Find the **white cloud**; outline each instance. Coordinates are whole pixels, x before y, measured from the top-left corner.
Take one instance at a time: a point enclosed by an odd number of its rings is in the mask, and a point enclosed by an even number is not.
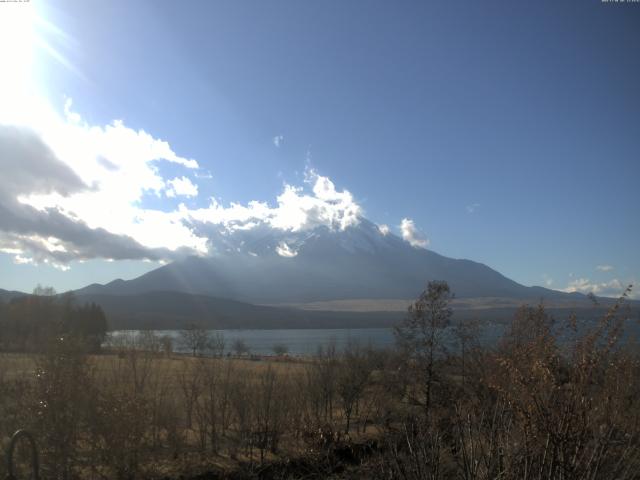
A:
[[[607,282],[593,282],[587,278],[577,278],[577,279],[570,281],[568,285],[563,291],[570,293],[577,292],[586,294],[591,293],[601,296],[616,297],[622,294],[627,285],[622,282],[618,279],[613,279]]]
[[[384,236],[388,235],[390,232],[390,230],[389,226],[385,224],[378,225],[378,227],[381,234]]]
[[[596,268],[597,271],[606,272],[608,272],[614,270],[614,267],[610,265],[605,264],[603,265],[597,265]]]
[[[296,256],[297,256],[298,252],[293,249],[287,244],[284,242],[280,242],[278,246],[276,247],[276,251],[280,256],[288,258],[292,258]]]
[[[400,227],[402,235],[402,238],[414,247],[419,248],[425,248],[430,244],[429,240],[424,233],[417,229],[413,220],[407,218],[403,218]]]
[[[196,171],[195,173],[194,171],[194,176],[199,179],[204,179],[208,180],[213,178],[213,176],[211,172],[205,171]]]
[[[155,138],[142,130],[133,130],[119,120],[105,126],[88,125],[78,114],[71,111],[71,101],[66,102],[63,116],[35,95],[22,99],[22,109],[0,111],[0,168],[11,175],[0,176],[0,250],[13,253],[18,261],[30,260],[35,263],[50,263],[63,267],[71,261],[93,258],[167,260],[178,254],[206,252],[206,239],[197,237],[176,214],[143,209],[137,205],[145,194],[159,195],[169,186],[159,171],[159,161],[167,161],[188,169],[198,169],[197,161],[176,155],[167,142]]]
[[[552,278],[545,273],[545,274],[542,275],[542,277],[544,281],[545,286],[549,287],[553,285],[554,281],[553,278]]]
[[[167,197],[183,196],[190,197],[194,197],[198,195],[198,188],[189,178],[182,176],[184,177],[177,177],[167,182],[170,186],[166,191]]]
[[[322,200],[332,202],[330,201],[340,202],[344,201],[348,202],[352,202],[351,194],[347,191],[337,192],[333,183],[328,177],[319,176],[315,171],[311,170],[307,173],[307,183],[313,183],[313,191],[317,198]]]
[[[199,170],[197,161],[177,155],[167,142],[154,137],[142,130],[131,129],[121,120],[103,126],[89,125],[67,100],[62,116],[37,96],[27,96],[22,101],[22,109],[0,110],[0,169],[12,175],[0,175],[0,251],[12,254],[17,261],[53,264],[65,268],[70,261],[94,258],[168,260],[184,254],[208,254],[212,245],[212,231],[249,230],[262,226],[287,231],[300,231],[322,226],[341,231],[358,223],[363,211],[348,190],[339,190],[329,178],[307,167],[304,187],[285,185],[274,205],[259,201],[225,206],[213,199],[207,208],[191,209],[182,204],[172,212],[140,207],[143,196],[198,196],[198,187],[186,176],[163,177],[160,162],[169,162],[191,171],[191,177],[208,177],[211,173]],[[282,247],[281,252],[295,252]]]
[[[274,136],[272,140],[274,145],[278,148],[281,146],[284,140],[284,136],[282,135],[276,135],[278,136]]]
[[[467,213],[472,214],[480,207],[480,204],[478,203],[474,203],[470,205],[465,206]]]
[[[203,224],[219,225],[230,230],[250,229],[263,225],[285,231],[295,231],[308,230],[320,226],[325,226],[335,230],[342,230],[359,223],[359,219],[362,214],[362,209],[355,201],[351,193],[346,190],[338,191],[332,181],[327,177],[319,175],[314,170],[307,170],[304,182],[312,186],[313,195],[306,193],[303,188],[285,184],[283,191],[276,199],[276,207],[271,207],[266,202],[252,201],[246,205],[232,203],[227,207],[222,206],[217,200],[211,199],[210,207],[190,210],[183,206],[180,207],[181,213],[187,222]]]

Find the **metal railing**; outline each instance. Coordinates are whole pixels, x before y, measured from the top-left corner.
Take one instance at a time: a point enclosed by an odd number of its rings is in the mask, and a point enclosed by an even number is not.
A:
[[[6,480],[18,480],[15,475],[14,454],[17,445],[20,439],[26,439],[30,445],[31,455],[31,480],[39,480],[39,467],[37,447],[33,436],[28,432],[24,430],[18,430],[12,436],[7,450],[6,461],[7,475]]]

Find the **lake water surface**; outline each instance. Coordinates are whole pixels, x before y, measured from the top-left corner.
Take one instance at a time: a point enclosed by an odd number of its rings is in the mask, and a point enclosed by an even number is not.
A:
[[[287,347],[290,355],[311,355],[316,353],[319,347],[324,347],[334,344],[339,351],[351,342],[365,346],[370,345],[376,348],[384,348],[391,347],[396,343],[392,328],[367,328],[365,329],[285,329],[263,330],[220,330],[210,331],[214,333],[221,333],[225,340],[226,350],[230,350],[235,339],[241,339],[247,344],[252,354],[263,355],[272,355],[274,345],[283,345]],[[185,348],[181,344],[180,330],[157,330],[153,332],[159,336],[170,336],[173,340],[173,349],[177,352],[184,352]],[[480,343],[486,343],[496,339],[503,328],[499,326],[494,326],[481,334]],[[115,338],[127,335],[139,336],[140,331],[133,330],[118,330],[110,333]],[[455,347],[453,339],[451,339],[452,347]]]
[[[243,329],[211,330],[212,334],[222,334],[225,341],[225,352],[231,351],[233,342],[238,339],[243,340],[252,354],[263,355],[273,355],[274,345],[285,345],[290,355],[299,356],[316,354],[319,348],[334,345],[339,352],[351,342],[366,346],[385,349],[395,345],[393,328],[361,328],[359,329],[283,329],[261,330]],[[481,326],[475,341],[482,346],[494,346],[503,333],[506,326],[499,323],[486,323]],[[621,334],[620,339],[623,343],[629,340],[636,342],[640,342],[640,327],[639,322],[631,319],[626,322],[625,329]],[[171,337],[173,351],[189,353],[183,344],[179,330],[156,330],[152,332],[159,337],[166,336]],[[452,328],[448,327],[445,333],[445,342],[452,353],[459,350],[459,341]],[[143,331],[133,330],[119,330],[110,332],[110,336],[116,340],[120,337],[135,337],[141,335]],[[575,341],[575,337],[567,336],[567,332],[558,331],[557,334],[561,344]],[[584,331],[585,325],[577,329]]]

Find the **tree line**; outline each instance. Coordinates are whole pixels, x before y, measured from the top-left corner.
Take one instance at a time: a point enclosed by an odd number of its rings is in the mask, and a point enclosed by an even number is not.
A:
[[[61,337],[70,337],[83,344],[89,352],[98,352],[107,334],[107,319],[101,307],[93,303],[78,305],[72,294],[57,295],[52,288],[37,287],[33,294],[14,298],[5,303],[0,300],[0,351],[11,352],[44,352],[52,340]]]

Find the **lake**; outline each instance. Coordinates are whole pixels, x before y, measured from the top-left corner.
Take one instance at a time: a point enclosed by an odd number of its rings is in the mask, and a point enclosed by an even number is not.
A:
[[[211,330],[212,334],[219,333],[224,336],[226,353],[230,351],[235,340],[242,339],[249,348],[250,353],[260,355],[273,355],[273,346],[278,345],[286,346],[290,355],[299,356],[314,355],[319,348],[334,344],[338,352],[351,342],[365,346],[370,345],[376,348],[387,348],[396,345],[392,328],[358,328],[356,329],[273,329],[269,330],[251,329],[233,329]],[[482,346],[490,346],[495,345],[504,332],[505,324],[495,323],[484,323],[478,333],[477,343]],[[628,319],[624,331],[619,335],[622,343],[640,340],[640,326],[637,320]],[[167,336],[173,339],[173,351],[188,353],[182,344],[180,330],[153,330],[158,337]],[[451,352],[457,352],[459,343],[451,327],[447,327],[445,334],[445,342]],[[114,338],[128,336],[135,337],[141,334],[141,330],[117,330],[109,333]],[[556,332],[562,344],[575,338],[560,328]],[[578,330],[584,332],[587,326],[594,327],[594,321],[579,323]],[[555,326],[566,325],[564,321]]]
[[[298,356],[315,354],[319,347],[334,344],[338,350],[341,350],[352,341],[361,345],[370,345],[376,348],[384,348],[391,347],[396,343],[392,328],[365,328],[363,329],[285,329],[263,330],[220,330],[210,331],[214,333],[221,333],[225,338],[226,350],[230,350],[234,340],[241,339],[247,344],[252,354],[263,355],[273,355],[273,347],[277,344],[287,346],[290,355]],[[173,340],[173,349],[177,352],[186,352],[181,344],[180,331],[176,330],[155,330],[154,333],[159,336],[170,336]],[[503,328],[498,325],[494,325],[484,330],[479,340],[481,344],[490,343],[498,337]],[[137,336],[141,332],[136,330],[118,330],[110,333],[115,338],[127,335]]]

